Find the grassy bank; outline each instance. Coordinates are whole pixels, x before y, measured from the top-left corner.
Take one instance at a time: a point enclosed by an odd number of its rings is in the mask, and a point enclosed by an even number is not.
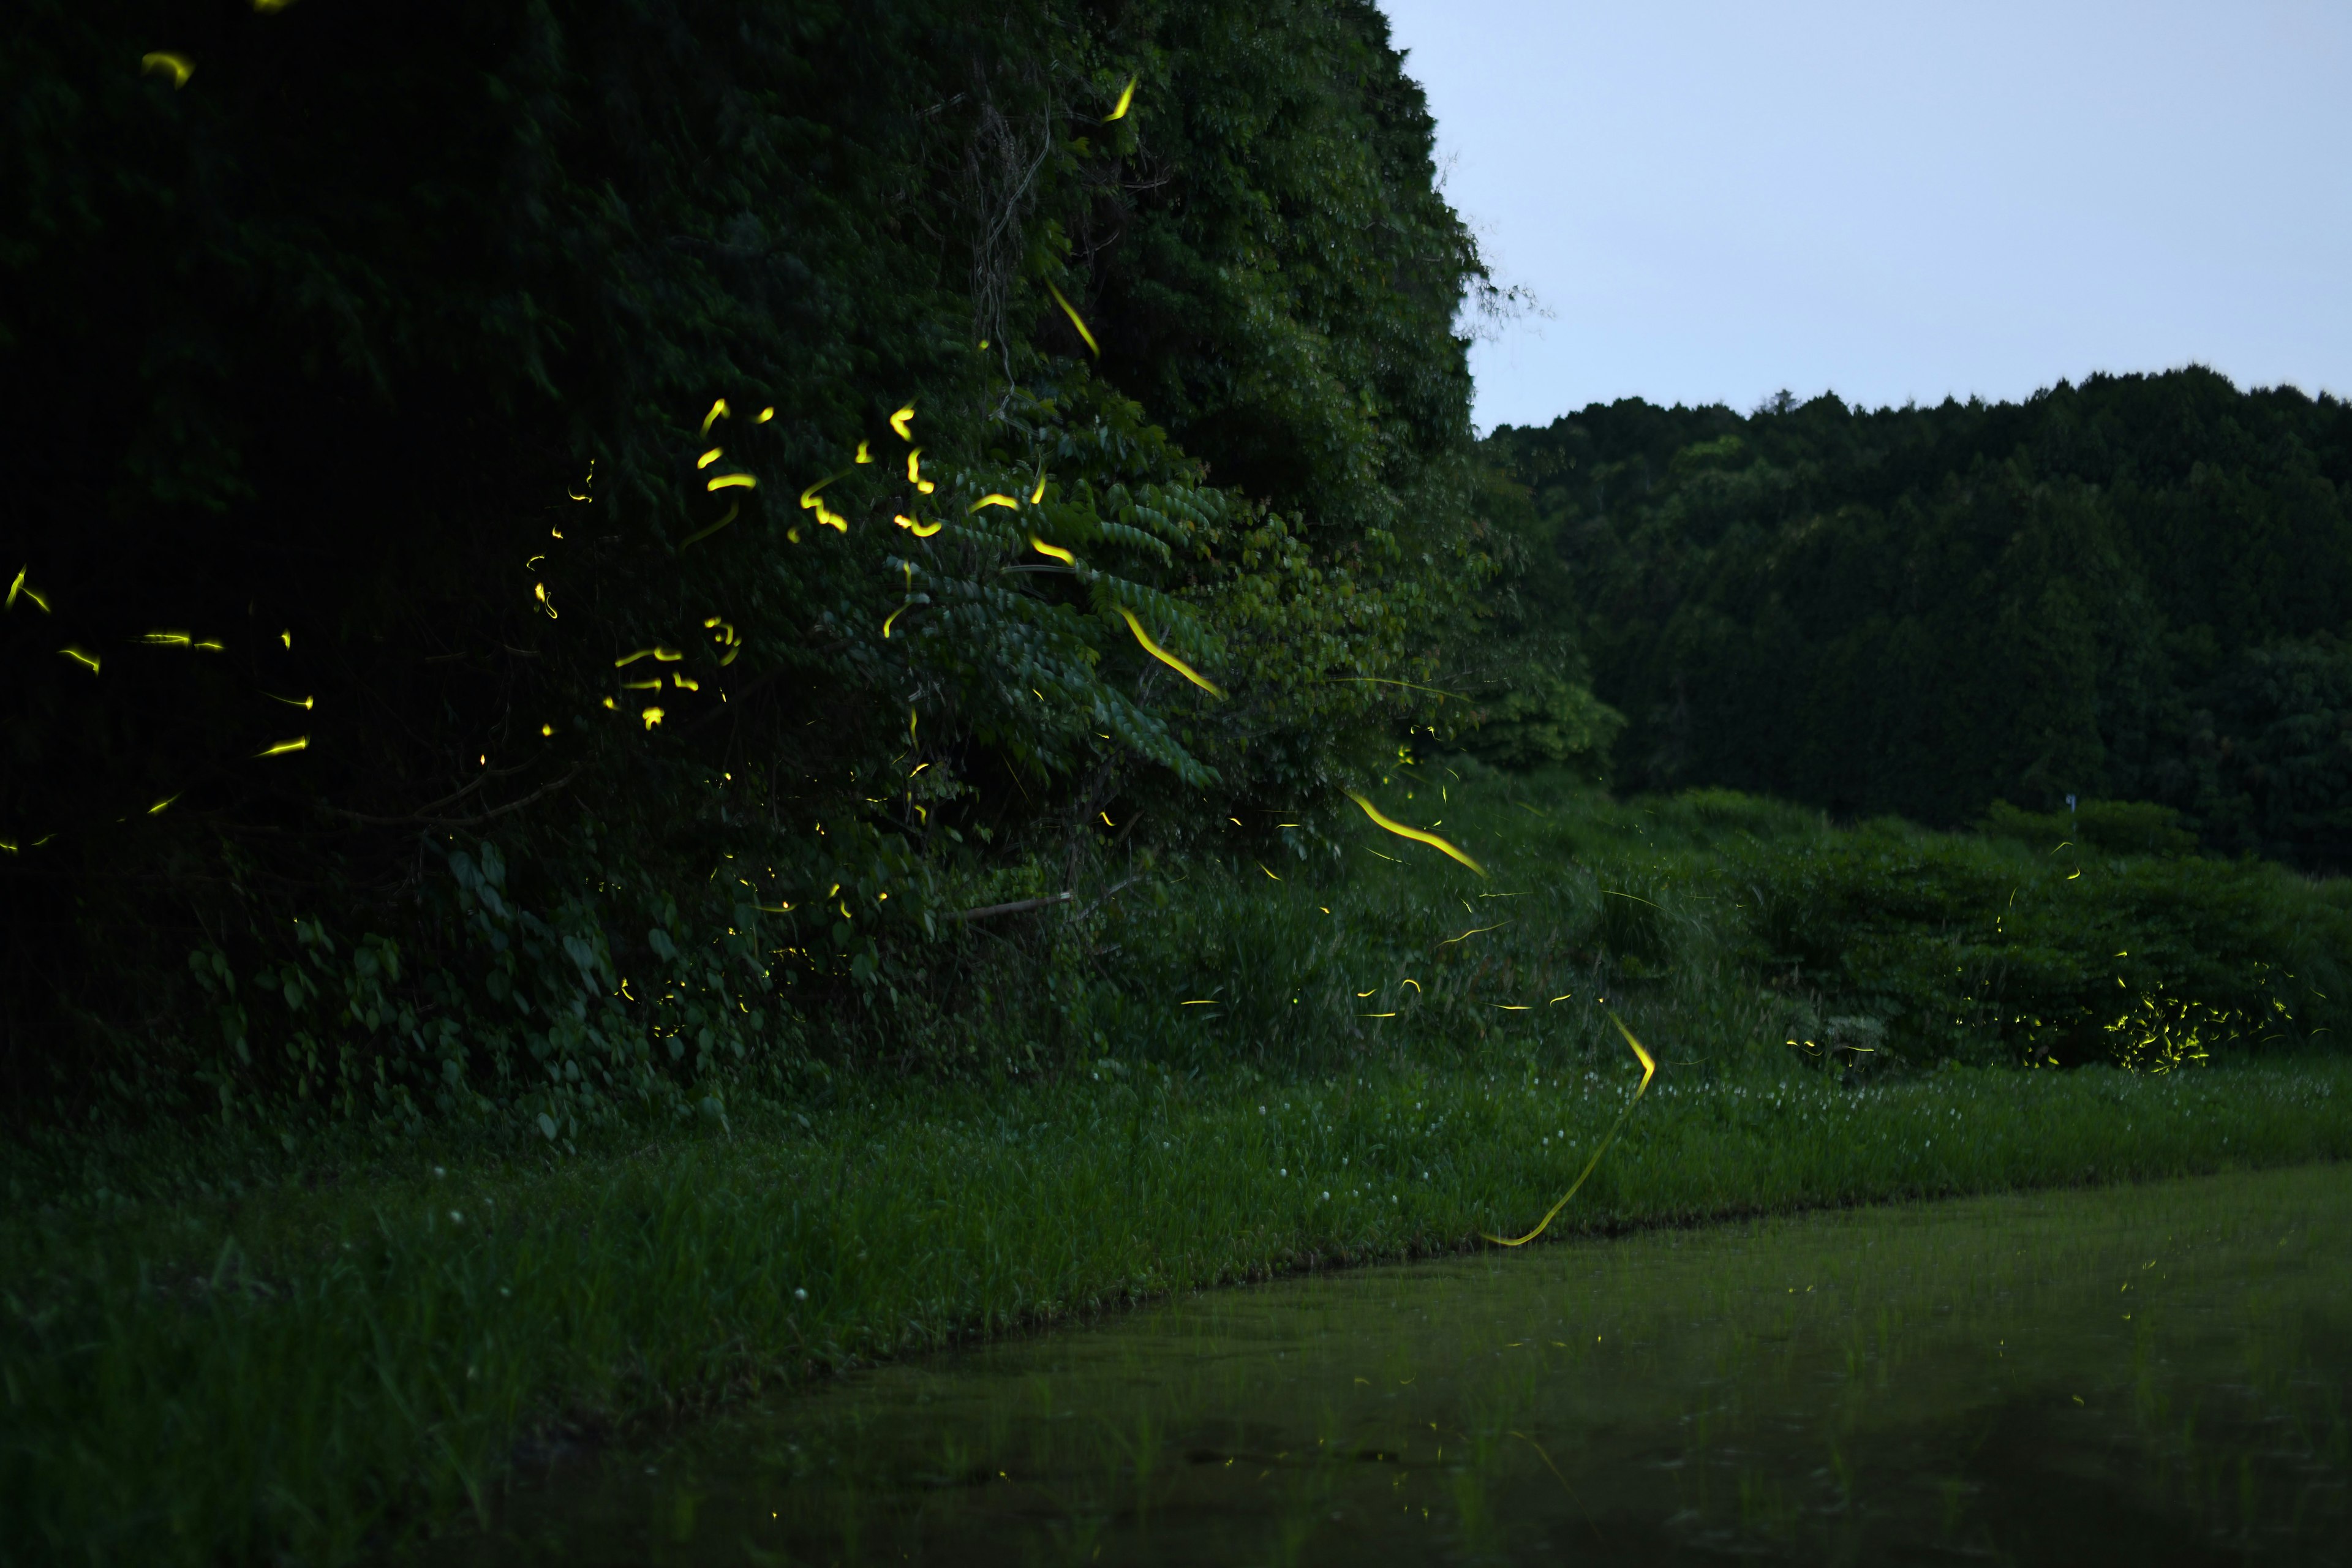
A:
[[[1386,1068],[1318,1081],[1126,1068],[999,1090],[912,1090],[815,1114],[745,1110],[732,1131],[585,1152],[559,1167],[488,1157],[370,1168],[286,1165],[278,1184],[239,1198],[44,1207],[5,1229],[7,1435],[0,1506],[19,1559],[209,1562],[289,1550],[299,1562],[335,1562],[480,1502],[530,1435],[559,1421],[609,1430],[734,1391],[968,1335],[1064,1319],[1136,1298],[1316,1264],[1402,1257],[1473,1245],[1478,1229],[1528,1225],[1564,1187],[1632,1089],[1631,1063],[1580,1061],[1563,1074],[1488,1061],[1440,1074]],[[2104,1070],[2059,1075],[1965,1069],[1857,1090],[1821,1077],[1659,1080],[1562,1225],[1579,1228],[1687,1221],[1727,1213],[2159,1175],[2352,1155],[2352,1068],[2332,1061],[2147,1078]]]
[[[2050,838],[2070,825],[2011,818],[1986,835],[1935,835],[1893,822],[1838,829],[1814,815],[1720,794],[1618,804],[1568,784],[1399,767],[1381,798],[1479,858],[1486,876],[1342,815],[1253,832],[1179,865],[1108,868],[1075,908],[965,930],[941,943],[932,999],[894,1022],[923,1075],[809,1058],[753,1089],[714,1079],[696,1120],[605,1129],[564,1144],[509,1127],[239,1124],[206,1133],[50,1132],[2,1156],[0,1552],[17,1561],[344,1561],[479,1506],[519,1457],[552,1433],[619,1434],[743,1390],[972,1335],[1065,1320],[1144,1296],[1311,1266],[1440,1252],[1532,1225],[1580,1170],[1638,1079],[1612,1013],[1649,1042],[1660,1074],[1559,1232],[1811,1206],[2169,1175],[2352,1155],[2352,1062],[2326,1053],[2343,995],[2345,889],[2258,867]]]

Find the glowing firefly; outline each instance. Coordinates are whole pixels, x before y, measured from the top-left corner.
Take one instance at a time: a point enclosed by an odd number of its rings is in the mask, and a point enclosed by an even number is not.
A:
[[[861,439],[856,447],[854,462],[860,465],[872,463],[874,459],[869,449],[869,443],[866,440]]]
[[[707,451],[698,458],[696,465],[698,469],[708,467],[722,455],[723,448],[714,447]]]
[[[701,424],[701,434],[707,436],[713,424],[719,418],[730,416],[731,412],[728,404],[723,397],[714,402]]]
[[[703,540],[730,525],[740,514],[740,504],[730,505],[730,510],[717,521],[682,540],[678,545],[681,550]]]
[[[175,795],[160,799],[148,808],[148,816],[161,813],[179,798],[179,795]]]
[[[163,74],[171,76],[175,89],[184,87],[193,74],[194,65],[185,58],[174,53],[158,51],[142,55],[141,63],[142,74]]]
[[[1125,87],[1113,110],[1106,119],[1106,123],[1114,122],[1123,119],[1129,110],[1139,77],[1131,76]]]
[[[933,493],[936,488],[935,483],[921,478],[918,465],[923,448],[916,447],[908,455],[907,470],[908,481],[917,489],[919,492],[926,495]]]
[[[651,679],[622,683],[622,689],[659,689],[663,684],[658,675]]]
[[[1223,695],[1222,689],[1156,643],[1144,629],[1135,616],[1123,607],[1118,607],[1118,612],[1127,623],[1133,636],[1148,654],[1174,669],[1198,687],[1221,699]]]
[[[886,619],[882,626],[882,637],[887,641],[891,636],[892,626],[896,620],[912,605],[904,603]]]
[[[275,743],[255,755],[258,758],[265,758],[307,750],[310,737],[304,736]]]
[[[657,706],[649,706],[642,710],[641,717],[648,731],[661,721],[665,716],[664,710]]]
[[[10,587],[6,598],[6,608],[12,609],[16,599],[20,595],[29,600],[45,613],[51,613],[47,600],[37,591],[27,586],[26,582],[28,568],[20,569]]]
[[[1001,506],[1008,509],[1018,510],[1019,502],[1015,498],[1001,493],[992,492],[974,503],[969,510],[973,514],[991,506]]]
[[[1609,1016],[1622,1034],[1643,1068],[1643,1076],[1634,1096],[1630,1100],[1608,1134],[1571,1187],[1534,1228],[1517,1238],[1507,1238],[1481,1232],[1482,1238],[1501,1246],[1517,1247],[1537,1238],[1574,1196],[1608,1151],[1652,1079],[1656,1063],[1626,1025],[1612,1010]]]
[[[640,658],[652,656],[658,662],[676,662],[683,658],[682,651],[657,645],[650,647],[640,649],[615,661],[614,668],[622,668]]]
[[[1074,567],[1076,563],[1074,553],[1061,547],[1045,542],[1034,533],[1030,538],[1030,543],[1038,552],[1060,561]]]
[[[706,487],[708,491],[715,492],[723,489],[733,488],[755,489],[757,485],[756,478],[747,473],[737,472],[717,476],[709,480]]]
[[[1091,352],[1098,358],[1100,352],[1097,342],[1077,310],[1055,285],[1048,279],[1046,286]]]
[[[915,414],[914,405],[910,403],[894,413],[889,419],[890,427],[904,440],[911,442],[912,437],[908,426]]]
[[[1433,834],[1407,826],[1390,818],[1379,811],[1362,795],[1349,791],[1347,796],[1360,807],[1375,825],[1392,834],[1433,847],[1482,877],[1487,875],[1475,861],[1444,839]]]
[[[94,675],[100,671],[100,662],[98,658],[77,646],[69,645],[58,650],[60,654],[88,667]]]
[[[673,671],[671,679],[676,688],[683,689],[698,690],[698,683],[685,676],[682,671]]]
[[[288,705],[310,710],[314,707],[315,697],[308,696],[299,700],[289,699],[268,693],[263,694]]]
[[[543,723],[541,731],[543,737],[551,737],[554,731],[551,723]]]
[[[1041,503],[1047,483],[1046,476],[1041,473],[1029,501],[1033,507]]]

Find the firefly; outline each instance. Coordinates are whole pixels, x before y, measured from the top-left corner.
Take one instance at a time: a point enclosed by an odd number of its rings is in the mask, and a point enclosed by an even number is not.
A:
[[[1074,553],[1060,547],[1047,543],[1033,533],[1030,538],[1030,544],[1039,552],[1073,566],[1076,563]]]
[[[1577,1193],[1612,1145],[1653,1078],[1656,1063],[1623,1021],[1612,1010],[1609,1016],[1624,1037],[1643,1068],[1643,1077],[1633,1097],[1575,1183],[1533,1230],[1517,1238],[1506,1238],[1481,1232],[1482,1238],[1497,1245],[1515,1247],[1528,1244],[1540,1235]]]
[[[12,609],[16,599],[20,595],[29,600],[45,613],[51,613],[49,605],[43,595],[26,585],[27,568],[20,570],[12,583],[7,594],[5,608]]]
[[[992,492],[974,503],[969,510],[973,514],[991,506],[998,506],[1017,510],[1020,503],[1015,498],[1001,493]]]
[[[158,51],[142,55],[141,63],[142,74],[163,74],[172,77],[174,89],[184,87],[193,74],[194,64],[184,57],[174,53]]]
[[[1483,877],[1486,875],[1475,861],[1444,839],[1433,834],[1409,827],[1388,817],[1372,805],[1362,795],[1349,790],[1347,796],[1360,807],[1375,825],[1394,835],[1423,843],[1434,847]]]
[[[908,426],[915,414],[914,405],[910,403],[894,413],[889,418],[890,428],[904,440],[911,442],[912,437]]]
[[[1222,689],[1201,675],[1188,665],[1165,650],[1150,637],[1135,616],[1124,607],[1118,607],[1118,612],[1127,623],[1133,636],[1147,653],[1174,669],[1198,687],[1221,699],[1223,695]]]
[[[1122,91],[1113,110],[1106,119],[1106,123],[1114,122],[1123,119],[1129,110],[1139,77],[1131,76]]]
[[[665,715],[664,710],[657,706],[649,706],[642,710],[641,717],[648,731],[661,721]]]
[[[919,474],[919,462],[923,448],[916,447],[908,455],[907,470],[908,481],[917,489],[919,493],[928,494],[933,493],[936,488],[934,482],[923,479]]]
[[[706,468],[722,455],[723,448],[714,447],[704,453],[698,458],[696,465],[698,469]]]
[[[306,750],[309,743],[308,735],[273,744],[257,754],[257,758],[265,758]]]
[[[100,662],[99,658],[76,646],[70,645],[58,650],[60,654],[88,667],[94,675],[100,671]]]
[[[713,424],[719,418],[730,416],[731,412],[728,404],[724,397],[715,401],[701,425],[701,434],[707,436]]]
[[[747,473],[737,472],[717,476],[709,480],[706,486],[707,491],[715,492],[723,489],[733,488],[756,489],[758,479]]]
[[[1049,279],[1046,286],[1091,352],[1098,358],[1100,352],[1097,342],[1077,310],[1055,285]]]

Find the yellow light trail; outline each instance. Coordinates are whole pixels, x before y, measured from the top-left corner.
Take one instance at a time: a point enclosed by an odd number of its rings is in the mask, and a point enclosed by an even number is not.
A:
[[[1655,1061],[1613,1010],[1609,1016],[1622,1034],[1643,1068],[1643,1076],[1637,1089],[1575,1183],[1535,1227],[1525,1235],[1512,1239],[1481,1232],[1482,1238],[1497,1245],[1515,1247],[1528,1244],[1540,1235],[1580,1190],[1615,1140],[1654,1074]]]
[[[14,604],[20,595],[32,602],[45,613],[51,613],[48,603],[43,595],[26,585],[28,567],[20,570],[12,583],[6,597],[6,608],[13,610]]]
[[[888,420],[891,429],[903,439],[911,442],[912,438],[908,426],[915,415],[915,405],[910,403],[894,413]]]
[[[853,461],[859,465],[870,464],[875,461],[870,452],[868,441],[861,439],[856,447]]]
[[[161,813],[179,798],[179,794],[160,799],[148,808],[148,816]]]
[[[194,71],[194,64],[181,55],[158,50],[142,55],[141,63],[142,74],[166,74],[172,77],[174,89],[184,87]]]
[[[1077,310],[1055,285],[1048,279],[1046,286],[1055,300],[1066,313],[1091,352],[1098,358],[1100,352],[1097,342]]]
[[[1114,122],[1124,118],[1129,110],[1139,78],[1132,75],[1125,87],[1113,110],[1106,119],[1106,123]]]
[[[1117,609],[1139,643],[1148,654],[1174,669],[1198,687],[1219,698],[1224,695],[1221,689],[1201,675],[1186,663],[1169,653],[1151,638],[1132,613],[1122,606]]]
[[[1074,553],[1058,546],[1047,543],[1033,533],[1030,538],[1031,546],[1040,553],[1060,561],[1074,567],[1076,563]]]
[[[716,400],[702,422],[700,433],[706,437],[712,426],[719,418],[730,416],[731,412],[725,398]]]
[[[648,732],[665,718],[665,710],[657,706],[649,706],[642,710],[641,717]]]
[[[88,667],[94,675],[100,672],[100,661],[97,657],[73,644],[58,650],[62,655]]]
[[[730,488],[756,489],[757,479],[748,473],[737,472],[714,477],[707,482],[706,489],[712,492]]]
[[[1029,500],[1029,503],[1034,507],[1041,503],[1046,488],[1047,477],[1041,473],[1036,485]]]
[[[614,661],[614,668],[619,668],[644,658],[652,657],[658,662],[676,662],[683,658],[682,651],[658,645],[639,649]]]
[[[730,511],[717,521],[682,540],[678,547],[682,550],[709,537],[730,525],[740,514],[740,504],[730,505]]]
[[[1383,815],[1362,795],[1349,790],[1347,796],[1360,807],[1375,825],[1392,834],[1433,847],[1482,877],[1487,875],[1479,864],[1449,842],[1434,834],[1407,826]]]
[[[299,700],[286,698],[265,692],[264,695],[288,705],[309,710],[314,707],[315,698],[310,695]]]
[[[302,751],[308,748],[310,738],[307,735],[275,743],[256,754],[257,758],[266,758]]]
[[[975,514],[985,508],[996,506],[1018,510],[1019,501],[1013,497],[995,491],[984,496],[969,509],[971,513]]]
[[[941,522],[922,523],[908,516],[901,514],[894,517],[894,521],[899,526],[908,530],[919,538],[926,538],[937,533],[945,525]]]

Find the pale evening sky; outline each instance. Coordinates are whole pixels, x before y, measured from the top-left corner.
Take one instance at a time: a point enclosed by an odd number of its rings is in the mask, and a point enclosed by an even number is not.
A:
[[[1549,315],[1503,324],[1474,351],[1479,426],[1540,423],[1592,401],[1629,396],[1748,409],[1780,387],[1868,405],[2022,397],[2062,378],[2208,363],[2240,384],[2352,394],[2352,5],[2341,0],[2136,0],[1723,4],[1687,0],[1545,4],[1538,0],[1381,0],[1435,114],[1445,192],[1475,229],[1500,282],[1527,286]]]

